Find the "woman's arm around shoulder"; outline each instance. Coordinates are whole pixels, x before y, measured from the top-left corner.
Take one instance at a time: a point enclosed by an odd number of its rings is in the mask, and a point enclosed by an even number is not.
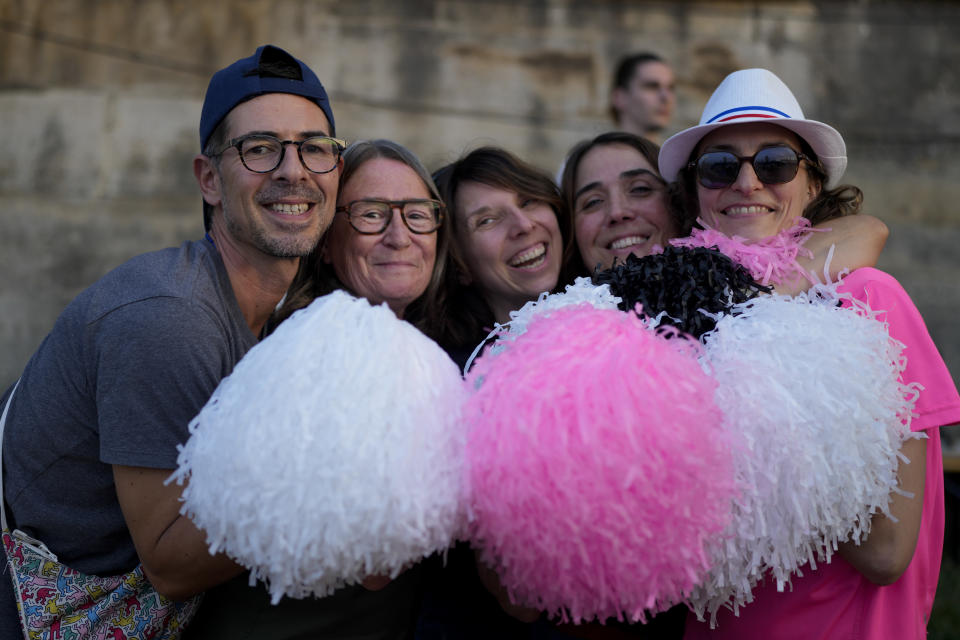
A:
[[[823,230],[812,233],[804,243],[804,247],[813,253],[813,257],[798,257],[798,262],[805,271],[813,273],[822,280],[825,267],[829,269],[829,278],[831,282],[835,281],[843,271],[852,271],[859,268],[875,266],[889,235],[889,230],[884,222],[870,215],[860,214],[833,219],[815,226],[814,228]],[[826,265],[832,248],[834,253]],[[805,290],[807,286],[798,287]]]

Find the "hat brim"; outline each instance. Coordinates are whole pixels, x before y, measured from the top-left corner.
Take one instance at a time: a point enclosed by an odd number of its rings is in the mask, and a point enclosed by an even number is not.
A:
[[[667,182],[673,182],[677,180],[679,172],[690,160],[690,155],[699,143],[708,133],[723,127],[752,122],[761,122],[786,128],[799,136],[810,146],[824,167],[827,178],[824,186],[828,189],[836,186],[844,173],[847,163],[845,143],[840,133],[828,125],[817,121],[780,118],[742,118],[732,122],[722,122],[695,126],[680,132],[667,139],[661,147],[658,162],[661,174]]]

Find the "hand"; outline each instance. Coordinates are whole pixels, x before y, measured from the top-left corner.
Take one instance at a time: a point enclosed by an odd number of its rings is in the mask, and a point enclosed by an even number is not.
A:
[[[372,575],[374,576],[369,576],[361,581],[361,586],[370,591],[378,591],[386,587],[392,580],[389,576],[379,575]]]
[[[542,615],[539,610],[514,604],[510,599],[507,589],[503,587],[497,574],[494,570],[483,563],[475,551],[475,560],[478,574],[484,586],[491,594],[495,596],[503,611],[518,621],[529,623],[536,621]]]

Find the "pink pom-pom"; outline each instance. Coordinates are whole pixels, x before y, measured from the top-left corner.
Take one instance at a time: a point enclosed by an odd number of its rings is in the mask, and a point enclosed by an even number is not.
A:
[[[467,466],[472,540],[482,551],[481,561],[495,569],[513,601],[576,621],[609,618],[644,620],[646,611],[657,611],[681,601],[708,569],[707,542],[719,536],[729,520],[731,499],[735,493],[731,436],[721,429],[721,413],[713,403],[715,385],[696,363],[695,342],[657,334],[632,313],[575,305],[533,320],[527,330],[496,355],[480,357],[467,380],[475,391],[464,409],[468,427]]]

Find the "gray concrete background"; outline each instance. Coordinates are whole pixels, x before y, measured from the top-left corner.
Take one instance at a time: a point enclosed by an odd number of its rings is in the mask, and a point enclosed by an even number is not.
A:
[[[606,105],[610,71],[618,56],[630,50],[653,49],[672,61],[677,70],[679,107],[676,130],[695,123],[710,92],[728,71],[753,65],[771,68],[793,88],[808,117],[826,121],[844,133],[851,160],[846,180],[864,188],[867,211],[883,219],[893,232],[879,266],[898,277],[915,300],[956,379],[960,380],[960,340],[955,329],[960,299],[960,216],[955,208],[960,200],[960,4],[953,2],[628,2],[573,0],[415,0],[237,0],[153,0],[125,1],[0,0],[0,196],[0,354],[0,386],[12,383],[67,301],[95,279],[132,255],[202,234],[200,203],[190,167],[203,92],[210,73],[266,42],[278,44],[310,63],[330,91],[341,138],[390,137],[412,148],[431,169],[482,143],[501,144],[553,173],[571,144],[608,128]]]

